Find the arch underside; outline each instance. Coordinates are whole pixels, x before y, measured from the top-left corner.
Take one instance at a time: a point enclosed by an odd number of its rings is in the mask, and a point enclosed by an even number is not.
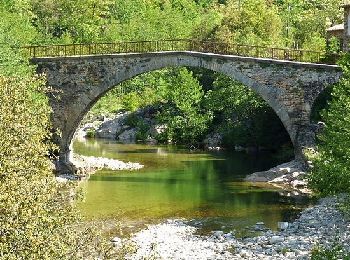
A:
[[[288,113],[273,97],[277,93],[271,91],[271,87],[260,85],[252,79],[245,75],[234,67],[228,66],[218,66],[216,62],[204,62],[200,57],[195,63],[186,59],[181,59],[177,58],[175,62],[172,60],[168,60],[168,62],[163,62],[159,64],[152,64],[152,66],[145,66],[138,70],[129,69],[127,72],[121,73],[123,75],[116,75],[115,78],[107,83],[103,82],[103,85],[98,93],[93,93],[90,97],[91,102],[84,107],[76,121],[68,138],[69,142],[72,140],[75,130],[79,125],[81,121],[86,114],[98,100],[108,92],[123,82],[131,79],[141,74],[165,68],[170,67],[183,67],[181,66],[203,68],[224,74],[232,79],[241,83],[259,94],[272,108],[281,120],[290,136],[293,142],[295,135],[289,124],[290,120]],[[117,72],[116,74],[121,74]]]

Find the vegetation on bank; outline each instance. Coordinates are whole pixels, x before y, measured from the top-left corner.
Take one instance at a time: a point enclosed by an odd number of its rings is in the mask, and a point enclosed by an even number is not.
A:
[[[314,165],[310,179],[310,184],[312,188],[324,195],[350,192],[350,105],[350,55],[346,54],[340,64],[343,70],[343,77],[341,81],[333,87],[331,100],[327,109],[322,114],[322,118],[326,125],[324,130],[318,139],[318,153],[313,157]]]
[[[5,0],[0,2],[0,149],[0,259],[84,259],[93,256],[107,258],[105,245],[96,239],[95,234],[82,226],[73,203],[68,198],[69,187],[58,185],[53,176],[48,151],[52,146],[50,142],[50,110],[45,93],[45,82],[42,77],[36,76],[25,55],[17,47],[30,44],[46,44],[178,38],[211,39],[230,42],[321,50],[325,49],[325,27],[342,20],[342,13],[338,8],[342,0],[318,0],[314,1],[288,0],[269,1],[261,0],[196,0],[150,0],[146,1],[102,0]],[[218,125],[226,137],[226,143],[264,145],[271,143],[270,138],[279,133],[280,125],[273,112],[255,93],[223,76],[189,68],[179,68],[159,71],[143,75],[123,84],[124,89],[132,89],[121,97],[117,89],[109,93],[94,109],[108,112],[123,108],[131,110],[155,104],[160,107],[159,120],[170,126],[165,138],[187,142],[200,139]],[[327,125],[326,132],[321,136],[320,155],[316,160],[311,182],[314,188],[323,194],[349,191],[349,92],[349,57],[343,63],[345,76],[342,82],[335,88],[329,110],[323,114]],[[116,98],[120,98],[120,103],[115,103]],[[277,121],[275,127],[270,124]]]
[[[340,63],[344,73],[341,81],[332,88],[331,98],[326,109],[321,113],[322,120],[326,123],[326,127],[318,137],[318,143],[317,152],[312,154],[310,158],[313,162],[313,167],[309,179],[309,186],[317,193],[322,196],[342,194],[345,198],[341,200],[339,208],[343,213],[345,217],[349,219],[350,213],[350,152],[349,148],[350,142],[350,55],[348,52],[343,58]],[[339,243],[336,241],[328,247],[315,248],[312,252],[311,259],[315,260],[328,259],[350,259],[350,252],[345,251]]]
[[[0,150],[0,259],[89,259],[107,256],[111,247],[98,237],[98,233],[83,225],[73,202],[72,190],[76,184],[68,185],[58,183],[53,174],[53,165],[49,158],[49,152],[52,148],[50,128],[50,116],[51,112],[46,95],[46,87],[45,78],[34,74],[34,68],[29,65],[28,60],[19,49],[14,47],[30,43],[36,36],[36,29],[32,25],[31,19],[21,14],[20,10],[11,10],[3,0],[0,4],[0,40],[2,44],[0,50]]]

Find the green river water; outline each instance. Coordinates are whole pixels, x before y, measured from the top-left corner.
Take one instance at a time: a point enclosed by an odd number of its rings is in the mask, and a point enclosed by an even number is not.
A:
[[[251,155],[241,152],[224,153],[196,151],[192,152],[184,148],[172,146],[155,146],[136,144],[119,144],[113,141],[99,140],[74,141],[74,152],[82,155],[112,158],[124,161],[138,162],[145,165],[143,169],[135,171],[119,171],[101,170],[92,175],[83,185],[85,196],[84,201],[78,205],[87,220],[100,220],[117,219],[123,222],[148,224],[160,222],[169,218],[184,218],[208,231],[218,229],[240,229],[253,225],[257,222],[264,222],[268,228],[276,229],[278,221],[291,221],[309,203],[309,199],[301,197],[286,196],[282,190],[266,185],[258,185],[242,182],[243,177],[255,171],[265,170],[277,164],[270,154]]]

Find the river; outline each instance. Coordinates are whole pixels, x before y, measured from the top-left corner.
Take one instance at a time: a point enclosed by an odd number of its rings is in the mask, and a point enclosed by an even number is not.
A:
[[[242,152],[215,152],[193,151],[180,147],[160,145],[126,144],[119,144],[113,141],[103,140],[75,140],[74,145],[74,152],[86,156],[106,157],[125,161],[138,162],[145,165],[143,169],[136,171],[121,171],[101,170],[92,175],[89,180],[83,183],[84,199],[79,206],[84,217],[89,220],[106,220],[117,219],[125,223],[134,223],[129,227],[134,227],[143,224],[157,223],[166,219],[183,218],[198,226],[204,232],[215,230],[244,230],[246,226],[251,226],[258,222],[264,222],[268,228],[275,229],[279,221],[289,221],[295,218],[301,210],[309,204],[310,200],[306,197],[286,196],[283,190],[267,185],[255,185],[241,181],[246,175],[256,171],[265,170],[280,163],[268,153],[256,155]]]

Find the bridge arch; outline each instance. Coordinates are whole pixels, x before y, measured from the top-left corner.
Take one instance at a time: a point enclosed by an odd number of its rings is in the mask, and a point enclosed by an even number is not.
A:
[[[181,52],[166,52],[134,54],[99,55],[93,56],[49,58],[41,58],[33,59],[34,63],[38,64],[38,73],[46,73],[48,84],[55,90],[50,96],[50,102],[53,109],[53,126],[60,131],[61,135],[57,136],[56,140],[60,149],[59,159],[62,165],[69,165],[70,155],[70,145],[74,134],[84,116],[98,100],[110,90],[124,81],[144,73],[168,67],[182,66],[203,68],[224,74],[232,79],[240,82],[260,95],[276,113],[285,127],[295,148],[295,156],[300,158],[302,147],[313,145],[314,136],[310,126],[310,114],[313,101],[325,86],[336,82],[341,75],[336,66],[310,64],[282,61],[205,53],[183,51]]]

